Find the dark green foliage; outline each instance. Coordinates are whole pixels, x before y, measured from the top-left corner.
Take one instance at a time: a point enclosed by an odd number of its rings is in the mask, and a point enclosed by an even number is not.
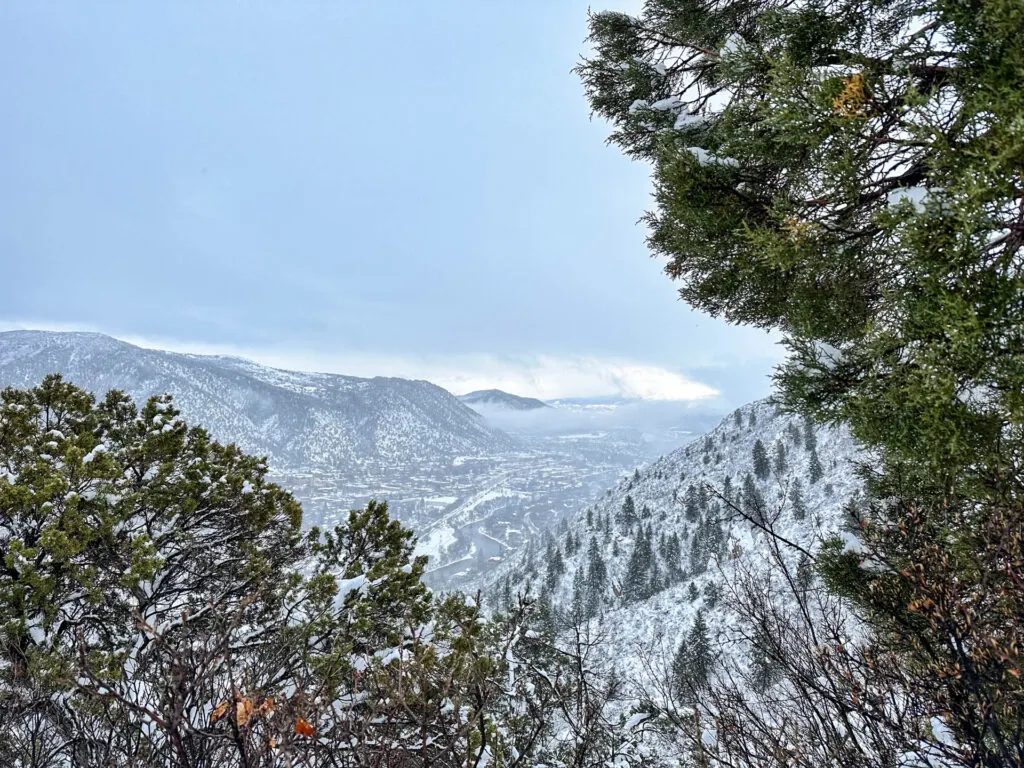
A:
[[[588,548],[586,585],[587,583],[586,612],[588,616],[596,615],[603,598],[607,583],[607,568],[597,541],[595,537],[591,537]]]
[[[691,699],[707,686],[715,663],[714,655],[711,646],[708,627],[702,610],[698,610],[694,623],[686,637],[680,643],[672,663],[672,671],[678,694],[685,700]]]
[[[790,421],[786,429],[789,440],[795,447],[804,443],[804,439],[800,428],[796,422]]]
[[[720,556],[725,542],[725,537],[720,521],[709,515],[699,519],[694,533],[690,540],[689,571],[694,575],[702,574],[707,570],[708,560],[712,557]]]
[[[645,532],[643,526],[638,526],[633,549],[628,561],[622,587],[623,598],[627,602],[633,602],[645,599],[654,593],[652,587],[657,591],[659,580],[654,578],[659,572],[656,556],[652,544],[652,529],[648,526]]]
[[[574,537],[572,531],[568,530],[565,534],[565,553],[567,557],[571,557],[578,551],[580,544],[578,537]]]
[[[774,445],[773,454],[773,469],[777,477],[782,478],[788,470],[787,453],[785,444],[781,439],[777,439]]]
[[[634,502],[632,496],[627,494],[618,515],[618,519],[624,530],[628,530],[638,519]]]
[[[809,418],[805,418],[803,424],[803,442],[805,450],[810,451],[814,451],[817,446],[817,441],[816,434],[813,423]]]
[[[700,495],[698,489],[692,484],[687,487],[684,498],[684,512],[686,519],[692,522],[696,520],[700,514],[701,506]]]
[[[427,558],[413,556],[414,538],[375,501],[350,513],[344,526],[301,534],[301,509],[286,491],[267,481],[267,462],[211,440],[204,430],[184,424],[170,397],[152,397],[140,409],[121,392],[109,392],[102,402],[53,375],[32,390],[5,389],[0,399],[0,764],[15,766],[136,766],[329,764],[359,728],[365,757],[377,765],[387,761],[378,744],[393,740],[415,717],[417,736],[401,742],[401,750],[417,763],[456,766],[483,737],[502,750],[494,723],[508,721],[509,708],[500,702],[508,675],[497,642],[502,633],[461,597],[436,599],[420,580]],[[451,711],[451,699],[474,702],[469,726]],[[512,610],[511,575],[496,590],[501,611]],[[399,649],[405,662],[400,666],[376,654],[382,649]],[[343,715],[331,708],[334,701],[352,702]]]
[[[771,464],[765,446],[761,440],[757,439],[754,444],[753,449],[753,460],[754,474],[760,479],[767,479],[771,472]]]
[[[800,478],[794,478],[789,491],[789,499],[794,519],[803,521],[807,515],[806,504],[803,495],[802,483]]]
[[[797,570],[797,584],[799,589],[806,591],[813,585],[815,577],[814,567],[814,563],[806,553],[803,553],[798,563]]]
[[[862,616],[877,633],[875,642],[905,655],[916,689],[931,691],[928,711],[947,712],[965,765],[1009,765],[1024,762],[1021,664],[998,680],[968,671],[986,666],[989,641],[1023,636],[1019,623],[994,608],[1014,604],[1024,588],[997,581],[1020,557],[993,568],[979,565],[1002,547],[999,537],[978,531],[1019,530],[1024,519],[1024,248],[1024,188],[1020,176],[1024,154],[1024,5],[1017,0],[792,3],[743,0],[726,3],[648,0],[636,17],[602,12],[591,17],[592,55],[578,66],[594,111],[612,123],[611,141],[654,167],[655,207],[647,217],[649,242],[688,302],[701,311],[781,333],[789,356],[777,375],[782,401],[821,424],[844,423],[882,462],[870,479],[871,503],[861,533],[875,548],[871,561],[828,548],[819,560],[827,587],[853,590]],[[823,476],[811,422],[803,428],[812,484]],[[1003,616],[980,632],[977,616],[964,623],[956,617],[983,604]],[[930,621],[913,621],[904,612],[916,594],[915,609]]]
[[[748,472],[744,477],[742,493],[742,509],[744,513],[752,519],[763,523],[767,512],[767,506],[765,500],[752,475]]]
[[[687,591],[688,599],[692,602],[696,601],[699,597],[699,592],[697,587],[695,583],[691,581]]]
[[[824,473],[824,471],[817,453],[816,448],[812,448],[809,461],[808,470],[808,479],[811,484],[815,484],[820,480]]]
[[[588,618],[587,607],[587,595],[588,591],[584,566],[580,565],[577,569],[574,575],[572,589],[572,596],[571,613],[574,621],[582,621]]]
[[[547,546],[545,557],[545,585],[549,591],[554,591],[565,571],[565,563],[560,548],[555,544],[553,540],[549,539]]]
[[[709,581],[705,586],[703,591],[705,603],[704,603],[707,608],[714,608],[720,599],[722,591],[720,586],[717,582]]]
[[[753,690],[759,693],[763,693],[781,679],[781,671],[778,660],[772,658],[770,650],[773,644],[764,641],[761,637],[755,636],[751,644],[750,655],[750,683]]]
[[[599,12],[590,19],[594,54],[578,67],[594,111],[612,122],[611,139],[631,155],[654,163],[655,209],[648,217],[651,244],[691,305],[712,315],[783,332],[791,358],[778,375],[784,402],[811,409],[822,421],[848,419],[857,437],[873,445],[884,443],[892,460],[914,468],[917,481],[981,494],[983,478],[1007,451],[1016,454],[1024,437],[1000,435],[1002,424],[1019,424],[1024,370],[1024,310],[1017,230],[1024,193],[1019,178],[1024,138],[1014,127],[1024,105],[1024,48],[1020,45],[1024,14],[1016,0],[971,3],[886,1],[865,8],[853,0],[817,7],[746,1],[728,4],[651,0],[638,17]],[[707,99],[711,91],[732,94],[720,102]],[[906,34],[916,24],[924,29],[918,36]],[[667,109],[650,105],[674,98]]]

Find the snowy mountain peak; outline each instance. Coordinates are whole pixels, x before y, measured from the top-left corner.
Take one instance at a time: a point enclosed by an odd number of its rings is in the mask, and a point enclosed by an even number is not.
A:
[[[473,408],[488,409],[501,409],[523,411],[550,408],[548,404],[538,399],[523,397],[511,394],[498,389],[476,390],[458,397],[459,400]]]

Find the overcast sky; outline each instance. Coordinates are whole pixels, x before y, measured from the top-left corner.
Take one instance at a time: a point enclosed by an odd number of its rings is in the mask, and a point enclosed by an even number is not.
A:
[[[609,395],[686,399],[713,395],[731,405],[766,394],[778,348],[761,332],[730,327],[689,310],[645,249],[639,218],[649,203],[649,171],[603,143],[608,126],[590,119],[580,83],[570,70],[584,48],[587,2],[575,0],[493,0],[159,3],[10,0],[0,6],[0,274],[7,285],[0,302],[0,327],[85,328],[173,349],[238,353],[280,366],[428,378],[457,391],[495,385],[538,397]]]

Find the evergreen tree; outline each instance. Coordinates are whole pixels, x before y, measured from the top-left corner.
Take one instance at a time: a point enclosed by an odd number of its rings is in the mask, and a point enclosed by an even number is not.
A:
[[[571,610],[572,616],[575,621],[581,621],[589,617],[587,610],[587,589],[585,569],[582,565],[577,568],[573,578],[571,605]]]
[[[735,426],[740,427],[742,426],[742,413],[740,409],[736,409],[733,414]]]
[[[713,668],[714,662],[714,656],[709,637],[709,632],[703,611],[699,610],[687,639],[689,651],[689,667],[691,678],[702,685],[706,684]]]
[[[721,597],[721,587],[715,582],[709,581],[705,586],[704,591],[705,605],[709,608],[714,608]]]
[[[627,494],[620,510],[619,517],[620,522],[624,529],[628,529],[637,519],[635,504],[631,495]]]
[[[555,590],[560,580],[561,575],[565,572],[565,564],[559,547],[551,541],[549,541],[546,557],[546,563],[545,584],[548,590],[552,592]]]
[[[652,555],[651,566],[649,570],[648,583],[646,587],[645,593],[647,597],[654,595],[661,591],[665,586],[665,582],[659,564],[658,558]]]
[[[763,647],[755,643],[751,649],[750,658],[750,684],[752,689],[759,693],[764,693],[780,679],[780,673],[777,665]]]
[[[669,584],[678,583],[682,577],[682,551],[681,542],[678,533],[674,531],[668,538],[667,536],[666,549],[664,559],[666,567],[666,578]]]
[[[692,483],[686,489],[684,500],[684,513],[687,520],[691,521],[695,521],[699,516],[701,508],[699,491]]]
[[[697,587],[695,583],[691,581],[688,588],[688,598],[691,602],[695,602],[699,597],[699,592]]]
[[[803,496],[802,483],[799,477],[794,479],[790,489],[790,502],[794,519],[802,521],[806,519],[807,513],[806,504]]]
[[[554,637],[557,633],[559,624],[557,613],[551,598],[550,592],[546,589],[542,589],[538,597],[536,612],[538,629],[545,635],[549,637]]]
[[[814,485],[823,476],[824,472],[817,453],[816,448],[812,448],[811,451],[809,463],[809,482]]]
[[[753,460],[754,474],[760,479],[766,479],[770,476],[771,466],[765,446],[761,440],[757,439],[754,444],[753,449]]]
[[[309,765],[328,765],[355,744],[374,765],[386,763],[382,742],[417,764],[456,765],[485,739],[502,751],[516,736],[498,733],[512,702],[499,703],[508,677],[500,647],[506,630],[461,597],[434,597],[421,580],[427,558],[414,556],[415,538],[375,502],[350,512],[342,525],[302,532],[300,507],[286,491],[268,480],[267,463],[184,423],[170,396],[153,397],[139,407],[122,392],[109,392],[102,401],[53,375],[31,390],[6,389],[0,396],[0,727],[0,764],[15,766],[254,766],[286,764],[292,756]],[[446,709],[454,701],[475,701],[471,724]],[[497,597],[504,611],[513,602],[511,573],[498,584]],[[402,665],[377,655],[380,649],[397,649]],[[334,702],[358,702],[358,710],[333,707]]]
[[[798,563],[797,570],[797,583],[799,588],[804,591],[808,590],[812,585],[815,577],[814,570],[814,565],[807,553],[803,553]]]
[[[757,485],[752,475],[748,473],[744,476],[742,496],[742,508],[745,514],[757,521],[763,522],[767,511],[766,502]]]
[[[801,445],[804,440],[800,428],[796,422],[790,421],[787,426],[787,433],[789,440],[794,446]]]
[[[752,429],[756,426],[757,422],[756,411],[751,410],[748,420],[748,427]]]
[[[804,451],[814,451],[818,446],[818,436],[814,429],[814,425],[810,419],[804,419]]]
[[[595,537],[591,537],[588,549],[588,560],[586,581],[587,585],[587,594],[586,599],[587,615],[591,616],[596,615],[605,591],[607,580],[607,568]]]
[[[649,595],[650,577],[652,565],[655,556],[652,549],[650,536],[644,533],[642,527],[640,527],[635,538],[633,550],[628,561],[622,588],[624,599],[628,602],[634,602],[644,599]]]
[[[967,3],[839,0],[825,4],[648,0],[637,16],[601,12],[591,17],[592,55],[578,66],[594,111],[612,123],[611,141],[654,166],[655,209],[648,217],[651,245],[694,308],[783,334],[789,358],[776,375],[783,401],[822,423],[847,422],[854,436],[882,459],[870,482],[871,516],[859,534],[879,557],[852,557],[837,545],[819,558],[828,584],[850,598],[877,624],[876,643],[904,650],[939,711],[948,712],[955,739],[977,765],[1011,764],[1024,758],[1017,745],[1024,718],[1012,714],[1003,720],[978,713],[1019,711],[1024,681],[992,664],[989,678],[959,673],[980,663],[962,651],[1004,641],[1007,626],[1021,627],[1008,613],[980,630],[977,620],[906,621],[911,594],[948,605],[949,592],[990,596],[973,604],[1008,605],[1004,596],[1022,592],[1019,582],[976,567],[999,550],[997,531],[1020,530],[1024,507],[1017,477],[1024,454],[1024,305],[1021,296],[1022,133],[1014,129],[1024,108],[1024,8],[1018,0]],[[934,569],[936,539],[952,566]],[[901,567],[872,568],[879,560]]]
[[[690,541],[689,564],[689,571],[694,576],[700,575],[706,571],[710,553],[707,546],[708,545],[704,520],[700,519],[697,524],[695,532]]]
[[[593,515],[593,508],[588,507],[586,511],[586,518],[587,528],[590,529],[593,527],[594,520]]]
[[[698,610],[693,626],[678,648],[672,663],[672,670],[679,693],[684,700],[692,698],[707,686],[714,666],[714,657],[711,646],[708,627],[702,610]]]
[[[536,575],[536,566],[535,543],[534,538],[529,538],[526,544],[524,569],[529,578]]]
[[[787,453],[785,445],[781,438],[776,440],[774,447],[774,455],[773,468],[776,476],[780,478],[784,476],[788,468],[787,457]]]

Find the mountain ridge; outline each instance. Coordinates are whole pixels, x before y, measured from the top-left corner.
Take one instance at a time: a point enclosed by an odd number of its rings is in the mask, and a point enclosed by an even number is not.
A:
[[[188,421],[206,426],[216,438],[237,443],[248,452],[265,454],[280,467],[324,467],[342,471],[370,465],[401,466],[449,460],[456,455],[498,453],[514,448],[514,441],[444,389],[429,382],[387,377],[364,378],[326,373],[307,373],[271,368],[240,357],[188,354],[143,348],[99,333],[31,331],[0,332],[0,384],[27,387],[36,384],[48,373],[58,373],[79,386],[102,395],[107,389],[123,389],[139,402],[151,395],[170,391]]]

